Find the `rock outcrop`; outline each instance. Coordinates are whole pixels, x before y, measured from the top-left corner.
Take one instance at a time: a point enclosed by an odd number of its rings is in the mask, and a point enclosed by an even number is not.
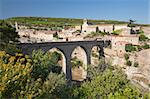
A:
[[[139,67],[127,67],[126,70],[125,69],[127,75],[129,79],[141,89],[144,91],[150,91],[150,49],[146,49],[148,50],[143,50],[139,52],[134,53],[133,57],[134,55],[135,57],[134,56],[135,60],[136,61],[139,63]]]

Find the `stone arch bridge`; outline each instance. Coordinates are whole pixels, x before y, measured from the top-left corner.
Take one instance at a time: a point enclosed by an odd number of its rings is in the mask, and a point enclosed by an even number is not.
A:
[[[64,54],[66,62],[66,78],[70,81],[72,80],[72,76],[71,67],[72,69],[71,62],[71,55],[75,48],[79,46],[85,51],[87,59],[87,65],[91,63],[91,51],[94,46],[98,46],[100,48],[99,55],[103,57],[104,57],[104,50],[103,52],[104,47],[106,47],[110,45],[110,41],[106,41],[102,40],[98,41],[94,40],[95,41],[76,41],[60,42],[53,42],[37,43],[22,43],[18,44],[19,48],[21,48],[23,52],[23,54],[28,54],[30,55],[33,50],[36,50],[41,49],[45,52],[46,52],[53,48],[57,48],[58,49]]]

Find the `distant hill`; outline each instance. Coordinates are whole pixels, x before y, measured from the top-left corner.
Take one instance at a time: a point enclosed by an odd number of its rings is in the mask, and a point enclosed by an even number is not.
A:
[[[60,25],[58,26],[66,25],[70,25],[72,26],[77,25],[81,25],[83,21],[83,19],[79,19],[67,18],[54,18],[38,17],[11,17],[13,18],[9,18],[5,20],[12,22],[13,24],[15,21],[19,23],[20,24],[31,25],[29,24],[36,25],[46,25],[44,26],[51,25]],[[127,24],[127,22],[120,21],[110,20],[88,20],[89,23],[94,24]]]
[[[7,21],[12,23],[13,25],[15,22],[19,22],[17,23],[20,24],[28,26],[40,26],[49,27],[53,26],[51,27],[57,26],[61,26],[59,27],[64,26],[70,26],[81,25],[83,21],[83,19],[67,18],[56,18],[40,17],[11,17],[13,18],[4,19]],[[129,23],[124,21],[110,20],[93,20],[89,19],[88,22],[91,24],[126,24]],[[146,24],[145,26],[147,26]]]

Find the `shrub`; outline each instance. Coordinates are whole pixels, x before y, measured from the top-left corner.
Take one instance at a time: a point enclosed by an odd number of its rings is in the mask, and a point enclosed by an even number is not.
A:
[[[141,98],[141,95],[139,90],[131,85],[129,81],[128,79],[127,81],[126,75],[122,73],[123,72],[119,69],[111,70],[107,69],[103,72],[100,72],[100,70],[98,75],[94,75],[92,80],[89,81],[85,81],[77,91],[79,93],[75,95],[79,97],[81,98],[79,99],[88,99],[101,98],[108,99],[106,98],[110,99],[112,98],[113,99],[120,99],[124,98],[122,99],[129,98]],[[96,68],[96,70],[95,73],[97,70]]]
[[[148,36],[147,38],[144,34],[141,34],[139,37],[139,41],[144,41],[148,40]]]
[[[34,51],[32,52],[33,66],[34,67],[32,73],[31,73],[33,78],[37,79],[38,78],[42,78],[43,81],[48,75],[50,73],[48,72],[59,73],[61,72],[61,68],[62,67],[58,66],[58,62],[61,58],[61,54],[60,54],[56,52],[51,53],[51,52],[44,53],[42,50],[37,50],[39,51]],[[58,70],[60,71],[55,71]]]
[[[137,63],[136,61],[134,64],[134,67],[138,67],[139,65],[138,61]]]
[[[142,46],[138,45],[137,44],[138,51],[141,51],[142,50]]]
[[[150,47],[150,45],[149,45],[145,43],[142,47],[142,48],[147,49],[149,49]]]
[[[0,96],[2,96],[4,98],[17,97],[17,94],[19,94],[21,88],[24,87],[24,84],[30,76],[29,76],[31,72],[33,67],[32,65],[32,61],[27,55],[25,56],[22,54],[17,54],[14,56],[12,56],[3,51],[0,51]],[[19,93],[18,91],[19,89]]]
[[[76,58],[72,58],[71,62],[72,64],[72,68],[78,67],[79,68],[81,66],[83,66],[83,62],[75,57]]]
[[[115,35],[119,35],[122,31],[123,30],[116,30],[111,33],[111,34]]]
[[[144,34],[144,31],[140,30],[137,30],[137,34]]]
[[[96,58],[100,57],[99,56],[98,54],[97,56],[97,53],[92,52],[92,56]]]
[[[49,54],[45,54],[41,51],[38,52],[33,54],[33,58],[30,59],[29,56],[21,54],[17,54],[14,56],[12,56],[3,51],[0,51],[0,98],[3,99],[7,98],[22,99],[31,99],[35,98],[40,99],[46,98],[51,99],[84,99],[105,98],[110,98],[117,99],[115,98],[122,99],[127,98],[131,99],[140,98],[142,97],[142,95],[138,89],[131,85],[130,81],[128,80],[126,76],[122,71],[122,70],[116,67],[112,67],[108,65],[108,69],[107,67],[103,73],[100,68],[101,67],[91,67],[93,66],[88,67],[88,74],[90,78],[91,79],[88,79],[82,83],[71,86],[67,86],[67,84],[63,74],[54,73],[50,71],[48,75],[47,74],[47,72],[43,72],[43,68],[41,67],[46,67],[50,64],[48,59],[49,59],[51,55]],[[31,76],[31,74],[35,65],[35,62],[37,66],[39,66],[36,72],[37,73],[42,71],[43,74],[46,75],[46,79],[42,79],[42,76],[37,75],[37,76],[36,80],[35,77]],[[148,95],[144,96],[149,98],[149,94],[146,94]]]
[[[34,58],[34,63],[29,57],[29,56],[21,54],[17,54],[14,56],[12,56],[8,54],[4,51],[0,51],[0,97],[1,99],[10,98],[18,99],[22,99],[42,98],[48,98],[51,96],[53,96],[53,91],[57,89],[57,90],[61,90],[58,88],[63,88],[60,86],[65,86],[66,82],[63,74],[54,73],[50,71],[49,73],[45,72],[46,69],[48,70],[48,68],[43,68],[47,65],[50,65],[46,63],[45,60],[48,62],[46,55],[42,55],[44,54],[42,52],[38,52],[37,55],[35,53],[33,60]],[[35,69],[35,62],[37,66],[36,68],[35,75],[36,76],[33,76],[31,75]],[[45,75],[46,75],[44,79],[42,78],[44,74]],[[39,60],[37,61],[36,61],[37,59]],[[37,58],[41,58],[39,59]],[[42,60],[44,61],[41,61]]]
[[[125,60],[128,60],[129,59],[129,55],[127,54],[124,55]]]
[[[127,59],[126,64],[127,66],[131,66],[132,64],[132,62],[128,60]]]
[[[125,47],[126,52],[129,52],[136,51],[136,47],[134,45],[130,44],[126,44]]]

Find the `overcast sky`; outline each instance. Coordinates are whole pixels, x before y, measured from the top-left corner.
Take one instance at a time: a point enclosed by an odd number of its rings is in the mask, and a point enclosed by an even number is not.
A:
[[[138,24],[139,23],[149,23],[150,25],[150,0],[0,0],[0,18],[3,19],[11,17],[22,16],[31,16],[50,17],[57,17],[76,18],[80,18],[97,19],[101,19],[120,20],[127,21],[130,19],[136,20]]]

